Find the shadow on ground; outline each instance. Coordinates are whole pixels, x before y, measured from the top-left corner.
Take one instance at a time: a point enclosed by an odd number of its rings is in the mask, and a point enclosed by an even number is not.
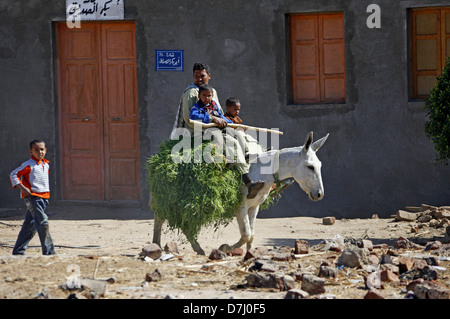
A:
[[[296,239],[288,238],[264,238],[264,245],[277,247],[284,246],[295,247],[295,243]],[[434,237],[423,237],[419,238],[411,237],[407,237],[408,240],[416,244],[424,246],[428,243],[434,241],[439,241],[443,243],[447,243],[450,241],[444,236],[436,236]],[[366,238],[371,241],[373,245],[378,245],[385,244],[391,247],[395,247],[395,242],[399,239],[397,238],[388,239],[384,238]],[[304,238],[302,239],[308,242],[309,247],[325,243],[326,239],[309,239]],[[301,240],[301,238],[297,238]]]
[[[48,205],[46,212],[50,220],[98,220],[105,219],[128,220],[144,220],[153,219],[154,213],[148,209],[144,209],[140,207],[114,206],[69,205]],[[9,220],[23,219],[26,212],[25,208],[21,208],[4,210],[0,212],[0,219]]]

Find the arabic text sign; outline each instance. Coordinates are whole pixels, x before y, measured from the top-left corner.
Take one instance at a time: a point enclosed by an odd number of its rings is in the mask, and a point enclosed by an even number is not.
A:
[[[184,71],[184,50],[155,50],[155,71]]]
[[[66,6],[67,18],[75,19],[79,21],[98,20],[124,20],[124,0],[66,0]]]

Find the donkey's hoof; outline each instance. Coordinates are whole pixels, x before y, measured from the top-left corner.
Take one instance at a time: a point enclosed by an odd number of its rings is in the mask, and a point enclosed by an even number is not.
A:
[[[205,251],[201,248],[197,248],[193,250],[199,255],[206,255]]]
[[[231,253],[232,249],[228,244],[222,244],[219,248],[219,250],[227,254],[230,253]]]

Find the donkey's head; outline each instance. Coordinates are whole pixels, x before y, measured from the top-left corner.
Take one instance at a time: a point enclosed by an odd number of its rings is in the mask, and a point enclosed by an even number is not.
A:
[[[294,170],[294,179],[309,196],[311,200],[317,201],[323,198],[324,194],[324,189],[321,174],[321,162],[317,157],[316,153],[325,142],[329,135],[329,134],[313,143],[313,132],[310,132],[306,138],[305,143],[300,152],[300,158]]]

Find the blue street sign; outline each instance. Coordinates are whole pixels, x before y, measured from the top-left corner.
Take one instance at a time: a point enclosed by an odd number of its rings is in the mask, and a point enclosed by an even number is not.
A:
[[[155,50],[155,71],[184,71],[184,50]]]

